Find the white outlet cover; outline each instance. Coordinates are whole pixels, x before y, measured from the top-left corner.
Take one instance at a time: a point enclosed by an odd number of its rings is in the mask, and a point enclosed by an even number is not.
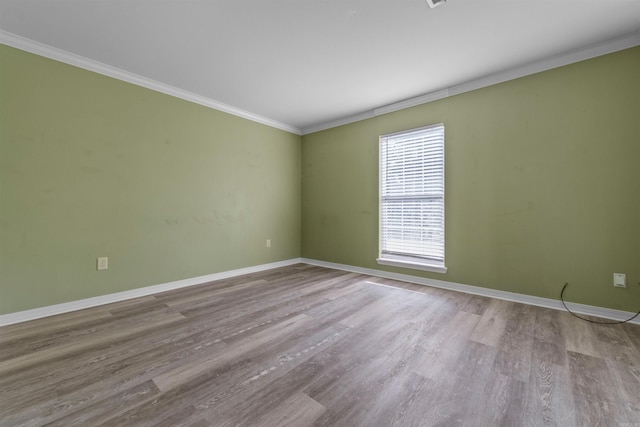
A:
[[[614,286],[617,287],[626,287],[626,274],[620,273],[614,273]]]
[[[108,269],[108,257],[101,257],[97,258],[97,270],[104,270]]]

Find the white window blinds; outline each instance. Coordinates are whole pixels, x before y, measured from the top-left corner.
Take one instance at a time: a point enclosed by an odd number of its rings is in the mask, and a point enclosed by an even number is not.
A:
[[[411,258],[415,262],[434,262],[444,264],[444,124],[439,124],[427,127],[380,137],[380,185],[381,207],[381,258],[398,256]]]

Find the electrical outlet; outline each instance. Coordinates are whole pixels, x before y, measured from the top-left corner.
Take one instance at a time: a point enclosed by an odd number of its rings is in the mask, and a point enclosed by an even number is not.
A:
[[[266,247],[269,248],[271,247],[271,241],[272,240],[268,239],[266,241]]]
[[[97,258],[97,270],[104,270],[108,269],[108,257],[101,257]]]
[[[614,273],[613,275],[614,287],[626,287],[626,274],[620,273]]]

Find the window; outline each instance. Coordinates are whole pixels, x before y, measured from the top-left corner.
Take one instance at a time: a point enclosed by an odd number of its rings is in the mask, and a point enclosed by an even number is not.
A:
[[[377,261],[382,264],[446,273],[444,261],[444,123],[422,128],[380,136],[380,256]]]

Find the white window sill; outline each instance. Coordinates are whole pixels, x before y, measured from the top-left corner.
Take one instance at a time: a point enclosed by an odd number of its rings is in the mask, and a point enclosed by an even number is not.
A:
[[[436,262],[430,263],[427,261],[410,259],[383,258],[379,258],[376,260],[378,264],[411,269],[420,270],[438,273],[447,273],[447,267],[443,264],[438,263]]]

